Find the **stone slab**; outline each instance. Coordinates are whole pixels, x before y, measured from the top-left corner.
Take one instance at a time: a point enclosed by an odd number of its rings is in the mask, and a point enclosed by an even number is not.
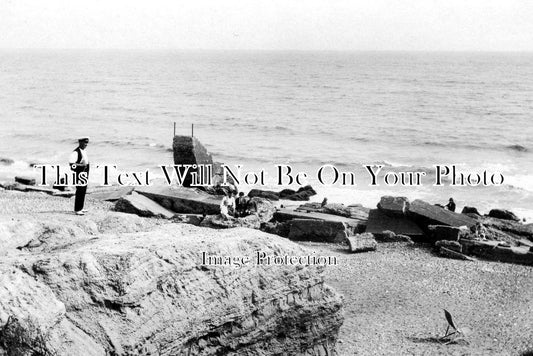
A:
[[[408,216],[422,226],[435,225],[462,226],[466,226],[469,228],[477,223],[475,220],[463,214],[455,213],[438,206],[432,205],[421,200],[415,200],[409,204]]]
[[[115,187],[111,187],[108,189],[98,189],[88,192],[88,196],[94,199],[105,201],[116,201],[125,196],[131,194],[134,189],[133,187],[126,187],[119,186]]]
[[[174,212],[166,209],[152,200],[143,195],[138,194],[134,192],[132,194],[124,197],[118,200],[115,206],[115,210],[122,212],[135,214],[140,216],[149,217],[161,217],[169,219],[174,216]]]
[[[385,231],[391,231],[398,235],[405,235],[413,237],[423,236],[424,232],[422,230],[417,224],[405,217],[394,217],[386,215],[385,213],[377,209],[370,210],[367,223],[366,232],[377,234],[381,234]]]
[[[328,242],[342,242],[347,236],[353,234],[348,231],[347,227],[343,222],[326,220],[304,219],[294,219],[288,222],[289,230],[288,238],[292,240],[305,241]]]
[[[469,230],[463,227],[463,228],[445,225],[429,225],[428,228],[431,233],[431,237],[436,241],[441,240],[457,241],[461,238],[469,234]]]
[[[220,205],[222,198],[210,195],[204,192],[199,190],[181,187],[161,186],[154,186],[150,187],[143,187],[135,188],[135,191],[155,201],[164,207],[177,213],[207,214],[208,215],[216,214],[220,213]]]
[[[346,236],[346,240],[348,241],[349,251],[355,253],[371,251],[375,251],[377,248],[377,243],[372,234],[368,233],[362,233],[364,234],[359,234],[352,236]]]
[[[273,220],[282,222],[287,221],[294,219],[307,219],[322,220],[336,222],[340,222],[344,223],[348,226],[352,227],[356,233],[360,231],[366,224],[366,220],[360,219],[349,218],[341,216],[329,214],[320,213],[316,212],[307,212],[297,211],[284,208],[286,209],[278,209],[274,214]]]
[[[479,257],[490,260],[511,263],[529,265],[533,265],[533,253],[529,252],[530,248],[526,246],[522,247],[507,247],[499,241],[482,241],[465,239],[461,239],[460,242],[463,247],[463,253]]]

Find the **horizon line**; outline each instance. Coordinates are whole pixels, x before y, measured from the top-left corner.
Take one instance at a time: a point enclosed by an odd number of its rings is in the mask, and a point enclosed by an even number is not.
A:
[[[209,48],[125,48],[116,47],[102,48],[78,47],[63,47],[59,48],[53,47],[0,47],[0,51],[143,51],[150,52],[172,51],[181,52],[350,52],[381,53],[385,52],[404,53],[510,53],[533,54],[533,49],[529,50],[500,50],[478,49],[265,49],[261,48],[257,49],[253,48],[249,49],[229,48],[225,49]]]

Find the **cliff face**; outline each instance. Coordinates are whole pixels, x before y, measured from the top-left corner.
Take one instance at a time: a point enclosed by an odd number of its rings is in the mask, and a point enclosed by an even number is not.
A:
[[[41,243],[27,244],[23,249],[11,249],[3,254],[0,267],[0,353],[27,355],[37,352],[43,355],[103,355],[107,354],[204,355],[334,355],[337,335],[343,320],[341,298],[322,281],[323,266],[255,265],[257,251],[270,255],[307,256],[309,251],[283,238],[244,228],[219,231],[188,225],[150,223],[146,232],[133,232],[120,226],[120,216],[141,231],[146,219],[136,217],[134,223],[127,214],[112,213],[101,217],[84,217],[95,229],[76,235],[76,228],[67,229],[68,234],[43,236],[47,222],[28,222],[32,234],[37,234]],[[202,264],[204,256],[249,256],[251,261],[247,266]],[[13,226],[0,220],[0,232],[13,231]],[[17,235],[22,234],[22,228],[18,228]]]

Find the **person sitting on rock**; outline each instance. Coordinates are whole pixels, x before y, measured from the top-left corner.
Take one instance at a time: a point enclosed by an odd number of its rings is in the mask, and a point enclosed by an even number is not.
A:
[[[236,200],[236,212],[235,216],[239,217],[243,217],[247,215],[247,209],[248,199],[244,194],[243,192],[240,192],[238,197]]]
[[[231,215],[233,215],[235,211],[235,200],[233,197],[233,193],[232,191],[228,191],[222,200],[220,206],[220,214],[226,219],[230,219]]]
[[[455,202],[454,202],[453,198],[450,198],[448,203],[445,207],[446,209],[450,211],[455,212],[456,206]]]

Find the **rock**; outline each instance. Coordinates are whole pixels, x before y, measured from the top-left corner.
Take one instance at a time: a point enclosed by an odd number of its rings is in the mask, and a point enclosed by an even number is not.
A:
[[[87,191],[88,196],[94,199],[105,201],[116,201],[126,196],[131,194],[134,189],[133,187],[125,186],[112,186],[110,187],[100,187],[91,189]]]
[[[452,250],[458,252],[462,252],[462,246],[458,241],[442,240],[438,240],[440,241],[436,241],[435,245],[437,248],[442,247],[444,247],[450,250]]]
[[[361,234],[357,234],[353,236],[347,236],[346,238],[348,241],[349,251],[354,253],[361,252],[373,251],[377,249],[377,243],[372,234],[368,233]]]
[[[309,185],[297,189],[299,190],[295,193],[284,197],[282,198],[286,200],[299,201],[305,201],[309,200],[310,197],[316,195],[316,191]]]
[[[290,229],[290,227],[289,222],[269,222],[261,224],[260,229],[262,231],[268,233],[273,234],[284,237],[288,237]]]
[[[255,213],[258,217],[260,222],[268,222],[273,219],[273,217],[276,211],[276,208],[272,202],[267,199],[262,198],[258,197],[254,197],[250,199],[250,204],[255,207]]]
[[[244,227],[252,229],[260,229],[261,225],[261,219],[256,215],[250,215],[245,217],[239,218],[233,218],[227,219],[219,214],[217,215],[209,215],[204,218],[199,226],[212,228],[217,229],[224,229],[231,228]]]
[[[25,185],[27,185],[34,186],[36,183],[36,179],[32,177],[22,176],[15,176],[15,182]]]
[[[405,215],[409,207],[409,200],[405,197],[382,196],[377,206],[379,210],[390,216],[396,216],[401,217]]]
[[[461,238],[466,237],[470,231],[465,227],[455,227],[444,225],[429,225],[428,228],[431,238],[436,241],[441,240],[457,241]]]
[[[16,182],[18,183],[14,183],[11,187],[12,190],[15,190],[27,192],[31,191],[36,192],[40,192],[52,195],[58,192],[58,191],[49,187],[45,186],[41,186],[27,185],[23,184]]]
[[[284,199],[288,196],[290,196],[296,194],[296,191],[291,189],[284,189],[278,193],[279,198]]]
[[[177,222],[195,225],[195,226],[199,226],[202,221],[205,218],[201,215],[197,214],[175,214],[173,218],[174,221]]]
[[[21,256],[14,254],[0,263],[0,324],[2,346],[9,345],[8,355],[36,354],[45,355],[197,355],[334,355],[337,336],[343,321],[341,296],[323,282],[323,266],[310,265],[303,268],[282,264],[275,267],[253,263],[258,250],[269,256],[309,256],[312,252],[285,239],[247,229],[226,230],[217,232],[184,224],[166,224],[153,231],[137,233],[100,235],[80,244],[71,244],[49,253],[27,253]],[[252,262],[238,267],[230,262],[222,266],[225,256],[249,256]],[[219,255],[208,263],[204,259]]]
[[[524,237],[528,238],[529,240],[533,241],[533,223],[529,224],[524,224],[510,220],[505,220],[494,218],[487,217],[483,217],[481,221],[483,225],[487,226],[488,229],[492,228],[498,231],[503,232],[517,238]]]
[[[169,219],[174,216],[174,212],[171,211],[163,207],[145,196],[133,192],[132,194],[119,199],[116,203],[115,208],[116,211],[134,214],[145,217],[161,217]]]
[[[413,237],[423,237],[424,233],[417,224],[405,217],[393,216],[386,215],[385,213],[378,209],[370,210],[367,223],[366,232],[373,233],[374,235],[381,234],[385,231],[391,231],[396,234],[405,235]]]
[[[414,221],[420,226],[427,228],[428,225],[436,225],[461,226],[465,226],[469,228],[476,224],[475,220],[463,214],[459,214],[428,203],[421,200],[415,200],[409,204],[408,217]]]
[[[408,236],[400,234],[397,234],[391,231],[385,230],[380,233],[376,233],[372,235],[380,242],[405,242],[409,244],[413,244],[413,243],[412,239]]]
[[[1,157],[0,158],[0,165],[2,165],[6,166],[14,164],[14,160],[9,158]]]
[[[189,136],[175,136],[173,139],[173,145],[174,165],[209,165],[213,168],[213,159],[206,149],[197,138]],[[182,183],[183,187],[189,187],[192,182],[192,173],[194,172],[198,173],[200,169],[191,167],[185,176]]]
[[[135,188],[135,191],[155,201],[162,206],[177,213],[208,214],[218,214],[220,211],[220,203],[222,199],[221,197],[216,197],[199,190],[181,187],[159,186],[151,186],[149,187],[143,187]]]
[[[504,220],[520,221],[520,219],[512,212],[508,210],[498,209],[492,209],[487,216]]]
[[[451,249],[444,247],[440,247],[439,249],[439,253],[441,256],[455,259],[471,261],[475,261],[476,260],[466,255]]]
[[[465,206],[462,211],[461,213],[464,214],[472,214],[481,215],[477,209],[478,208]]]
[[[345,236],[349,236],[354,234],[354,231],[352,230],[343,223],[339,221],[332,221],[308,219],[294,219],[288,222],[289,230],[288,238],[292,240],[324,242],[334,242],[336,243],[343,242]]]
[[[252,198],[254,197],[258,197],[267,199],[275,201],[279,201],[279,197],[278,193],[271,191],[262,190],[258,189],[253,189],[248,193],[248,197]]]

